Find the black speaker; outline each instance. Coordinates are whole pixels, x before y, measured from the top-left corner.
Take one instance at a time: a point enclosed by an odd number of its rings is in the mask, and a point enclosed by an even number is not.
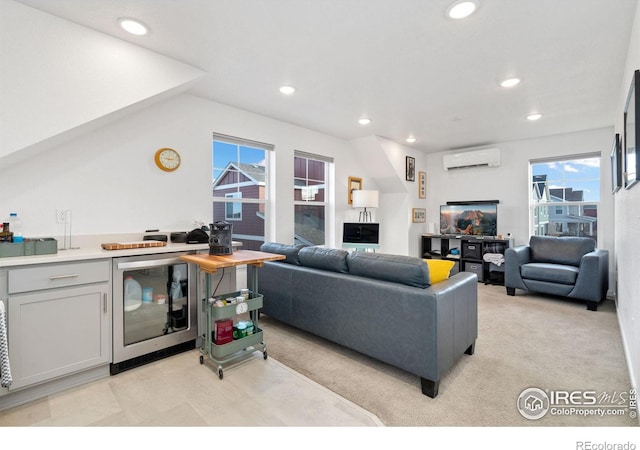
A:
[[[210,223],[211,232],[210,230],[209,247],[209,255],[224,255],[233,253],[232,244],[232,224],[225,222],[216,222],[211,224]]]

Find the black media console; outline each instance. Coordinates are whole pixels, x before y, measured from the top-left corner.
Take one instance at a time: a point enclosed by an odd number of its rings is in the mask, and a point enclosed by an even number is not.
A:
[[[434,258],[451,260],[456,262],[451,274],[461,271],[473,272],[478,275],[478,281],[487,284],[495,284],[504,285],[504,251],[513,245],[513,241],[509,239],[498,239],[490,237],[441,235],[421,235],[421,254],[424,259]]]

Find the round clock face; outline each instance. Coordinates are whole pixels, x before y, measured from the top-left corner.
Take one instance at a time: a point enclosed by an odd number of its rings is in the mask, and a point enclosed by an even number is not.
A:
[[[157,166],[161,169],[168,172],[176,170],[180,166],[181,160],[179,153],[175,150],[170,148],[161,148],[156,152],[155,157],[155,161]]]

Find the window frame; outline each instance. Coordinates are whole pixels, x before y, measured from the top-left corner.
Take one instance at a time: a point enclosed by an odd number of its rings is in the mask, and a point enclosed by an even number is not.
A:
[[[552,235],[549,232],[553,226],[555,231],[562,233],[567,233],[569,223],[551,220],[553,210],[556,215],[559,208],[570,216],[573,207],[578,207],[580,211],[579,217],[588,217],[583,214],[586,208],[595,206],[597,212],[601,210],[600,206],[602,199],[602,155],[599,153],[587,153],[589,154],[567,155],[557,157],[534,160],[529,160],[529,174],[528,178],[529,186],[528,190],[529,200],[529,236],[539,235],[540,223],[536,224],[537,216],[543,217],[546,207],[547,225],[547,235]],[[586,159],[596,159],[599,161],[598,170],[598,179],[586,178],[578,181],[590,180],[595,182],[598,187],[598,200],[570,201],[553,201],[535,200],[534,190],[539,191],[539,181],[534,181],[533,169],[534,165],[554,163],[566,163]],[[598,231],[601,224],[601,219],[599,214],[597,214],[594,221],[595,227],[595,239],[597,242],[600,238]],[[562,188],[566,189],[573,180],[564,178],[561,180],[563,184]],[[545,191],[549,189],[549,183],[560,180],[551,180],[547,179],[545,182],[546,187]],[[537,207],[539,209],[540,214],[536,214]]]
[[[225,203],[225,221],[229,220],[230,221],[242,221],[242,215],[243,217],[242,210],[243,210],[241,201],[229,201]],[[235,192],[225,193],[225,198],[243,199],[242,192]],[[240,204],[239,217],[235,218],[235,211],[229,218],[228,211],[230,204],[233,211],[239,203]]]
[[[295,223],[296,215],[295,211],[297,206],[322,206],[324,209],[324,217],[323,244],[308,242],[312,245],[323,245],[328,243],[331,235],[330,228],[332,214],[330,210],[332,190],[330,181],[334,162],[333,158],[315,154],[295,150],[293,159],[294,163],[296,158],[305,159],[308,170],[309,160],[320,162],[324,164],[324,179],[322,184],[311,186],[322,186],[324,190],[324,200],[320,201],[310,200],[297,200],[295,194],[296,189],[301,189],[301,198],[303,198],[302,190],[309,187],[309,181],[322,181],[309,178],[307,169],[305,178],[296,177],[294,167],[293,180],[294,234],[294,242],[300,240],[296,232],[296,227]],[[303,180],[306,182],[305,186],[296,186],[296,180]]]
[[[270,168],[273,164],[274,145],[213,132],[212,137],[211,158],[211,167],[212,183],[211,187],[212,215],[214,221],[221,221],[223,218],[214,217],[215,203],[224,203],[224,222],[235,222],[233,233],[234,239],[238,240],[267,242],[270,238],[270,216],[272,191],[275,187],[270,174]],[[264,180],[262,184],[258,183],[259,192],[263,192],[263,198],[255,198],[245,197],[240,189],[247,182],[242,182],[238,179],[235,185],[239,189],[234,192],[229,192],[216,196],[216,181],[214,177],[216,170],[223,170],[227,167],[216,167],[214,163],[214,147],[216,142],[236,146],[237,156],[236,161],[229,161],[228,164],[235,165],[240,162],[242,147],[264,151]],[[244,205],[257,204],[259,213],[263,221],[263,235],[244,234],[236,232],[241,223],[247,219],[243,211]],[[227,214],[227,204],[242,204],[240,211],[240,218],[229,218]]]

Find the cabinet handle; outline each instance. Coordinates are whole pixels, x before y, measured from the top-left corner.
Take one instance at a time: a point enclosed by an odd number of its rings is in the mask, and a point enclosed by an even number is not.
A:
[[[117,264],[117,268],[121,270],[124,269],[139,269],[157,267],[168,265],[181,264],[187,263],[178,257],[175,258],[168,258],[153,260],[148,260],[129,262],[122,262]]]
[[[53,281],[54,280],[70,278],[78,277],[80,275],[76,274],[67,274],[67,275],[49,276],[49,279]]]
[[[107,311],[107,293],[104,293],[103,296],[103,311],[106,315]]]

